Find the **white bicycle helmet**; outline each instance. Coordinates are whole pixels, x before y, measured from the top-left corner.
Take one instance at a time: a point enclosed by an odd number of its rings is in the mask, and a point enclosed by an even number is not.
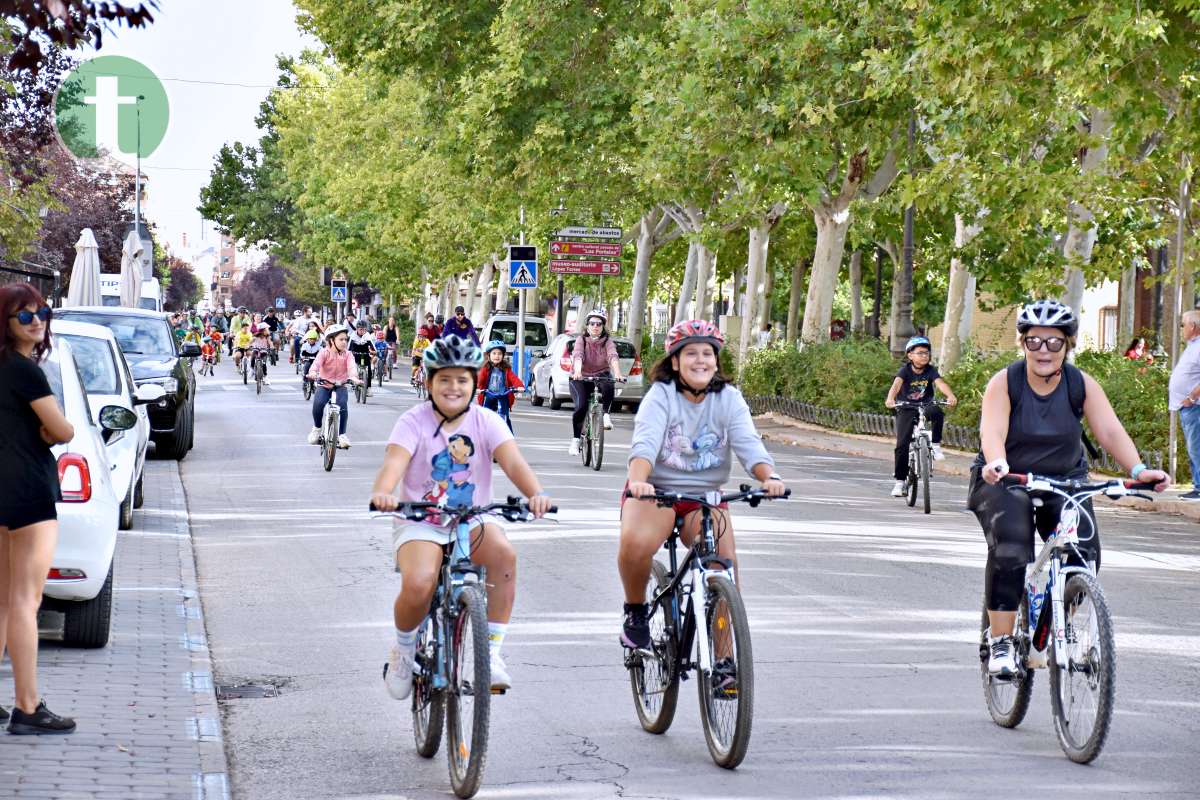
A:
[[[1072,337],[1077,334],[1078,326],[1078,319],[1070,307],[1054,300],[1038,300],[1023,307],[1017,318],[1016,325],[1018,333],[1024,334],[1033,327],[1048,327],[1060,329],[1066,336]]]
[[[593,318],[599,318],[607,326],[608,318],[606,313],[603,309],[597,308],[589,312],[585,318],[585,323]]]
[[[325,330],[323,336],[324,340],[329,340],[341,333],[349,333],[348,329],[344,326],[336,323]]]

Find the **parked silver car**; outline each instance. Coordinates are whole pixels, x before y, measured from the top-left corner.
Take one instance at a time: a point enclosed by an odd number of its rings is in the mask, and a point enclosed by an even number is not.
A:
[[[554,338],[547,350],[533,352],[535,361],[532,384],[530,388],[532,405],[539,406],[548,401],[552,409],[560,409],[564,402],[571,402],[569,379],[572,368],[572,353],[577,334],[561,334]],[[613,336],[620,368],[628,382],[616,385],[614,395],[614,408],[622,405],[632,412],[636,410],[644,394],[642,366],[631,339]]]

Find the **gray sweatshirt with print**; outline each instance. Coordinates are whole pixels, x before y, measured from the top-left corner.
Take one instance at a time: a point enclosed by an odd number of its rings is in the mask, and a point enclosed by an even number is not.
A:
[[[643,458],[653,465],[648,481],[660,490],[690,493],[718,490],[729,480],[731,469],[731,454],[735,454],[747,472],[760,463],[775,466],[756,430],[747,404],[739,391],[729,385],[722,392],[708,394],[701,403],[692,403],[671,384],[655,382],[645,394],[637,414],[629,459]]]

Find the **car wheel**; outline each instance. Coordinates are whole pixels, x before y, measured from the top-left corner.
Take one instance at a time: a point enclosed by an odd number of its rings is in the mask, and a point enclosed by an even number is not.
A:
[[[544,399],[536,392],[536,382],[531,382],[530,393],[530,402],[532,406],[541,407],[544,403]]]
[[[139,476],[134,489],[133,505],[135,509],[141,508],[144,503],[144,472]]]
[[[552,410],[560,410],[563,405],[563,400],[556,397],[554,393],[553,381],[547,383],[548,390],[549,406]]]
[[[192,449],[194,446],[194,396],[189,408],[188,423],[188,450]]]
[[[167,459],[180,460],[186,457],[189,449],[190,428],[190,415],[185,413],[180,415],[176,427],[171,436],[164,440],[162,449]]]
[[[132,485],[119,505],[118,530],[128,530],[132,528],[133,524],[134,494],[135,489]]]
[[[111,564],[104,584],[99,594],[91,600],[68,604],[65,613],[63,638],[64,644],[86,648],[102,648],[108,643],[111,624],[113,581],[113,565]]]

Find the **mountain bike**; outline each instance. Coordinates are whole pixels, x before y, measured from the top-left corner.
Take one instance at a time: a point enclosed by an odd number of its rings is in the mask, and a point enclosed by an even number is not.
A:
[[[323,415],[317,444],[322,448],[323,463],[325,471],[331,471],[335,461],[336,451],[339,447],[340,417],[341,412],[336,400],[336,390],[346,384],[321,381],[322,386],[331,390],[331,395],[323,411]]]
[[[313,358],[302,358],[297,361],[300,366],[299,373],[302,377],[302,394],[305,400],[310,400],[315,391],[315,381],[307,377],[309,369],[310,369],[314,360]]]
[[[418,366],[411,382],[415,389],[418,400],[422,400],[428,397],[428,389],[426,383],[426,374],[423,364]]]
[[[600,382],[625,383],[625,379],[617,380],[605,375],[581,379],[595,384],[589,399],[588,408],[581,433],[580,452],[584,467],[590,466],[597,471],[601,469],[604,451],[603,405],[600,396],[599,386]]]
[[[373,358],[369,356],[361,358],[356,354],[359,370],[362,371],[365,366],[366,377],[359,383],[355,384],[354,392],[357,403],[366,404],[367,400],[369,389],[373,375],[371,366]]]
[[[470,508],[445,508],[431,502],[406,502],[393,512],[379,512],[372,506],[372,517],[390,516],[418,522],[436,514],[453,518],[454,537],[444,548],[443,562],[429,612],[419,629],[413,678],[412,707],[414,737],[418,754],[431,759],[439,749],[442,731],[445,727],[450,780],[456,796],[469,799],[479,790],[488,747],[491,685],[485,568],[470,561],[471,540],[470,535],[473,519],[485,514],[498,513],[510,522],[529,522],[535,518],[525,502],[510,495],[505,502]]]
[[[927,424],[926,409],[934,405],[949,405],[944,401],[935,400],[926,402],[896,401],[895,408],[915,408],[918,414],[909,448],[908,463],[908,473],[905,486],[905,497],[909,507],[915,506],[919,495],[923,500],[923,510],[925,514],[931,513],[930,482],[933,461],[932,432]]]
[[[743,483],[735,494],[715,492],[697,495],[657,492],[644,498],[667,508],[688,500],[699,504],[700,532],[680,563],[676,548],[685,520],[678,516],[664,546],[669,555],[669,566],[655,558],[647,590],[652,644],[650,650],[625,650],[625,665],[628,670],[637,715],[644,730],[659,735],[669,730],[676,708],[680,681],[696,670],[701,719],[710,756],[717,765],[730,769],[737,767],[746,755],[751,734],[754,693],[753,657],[747,614],[734,578],[732,563],[718,555],[717,543],[724,531],[715,529],[713,510],[723,503],[743,501],[756,508],[768,495]]]
[[[375,359],[375,375],[378,387],[382,387],[387,370],[387,356],[386,351],[382,354],[377,352]]]
[[[1018,673],[1010,679],[989,675],[989,624],[986,605],[983,610],[980,645],[982,680],[987,709],[995,724],[1014,729],[1025,717],[1032,693],[1034,669],[1048,668],[1053,722],[1061,750],[1075,763],[1089,763],[1099,755],[1107,737],[1113,711],[1116,659],[1111,616],[1093,563],[1084,558],[1078,545],[1095,535],[1095,520],[1082,503],[1093,496],[1150,498],[1140,492],[1153,490],[1155,485],[1127,480],[1113,480],[1097,483],[1075,480],[1062,481],[1030,474],[1011,473],[1002,480],[1012,491],[1023,490],[1035,495],[1054,495],[1066,499],[1055,530],[1051,532],[1034,562],[1026,570],[1026,588],[1017,613],[1014,635]],[[1079,538],[1079,525],[1083,518],[1090,523],[1091,536]],[[1042,574],[1048,567],[1048,577],[1040,588]]]
[[[242,353],[238,363],[238,369],[240,372],[244,385],[248,384],[249,366],[249,362],[250,354],[248,349],[244,349],[240,352]]]
[[[254,354],[253,362],[253,366],[256,384],[256,394],[261,394],[266,373],[266,368],[265,357],[260,351]]]

